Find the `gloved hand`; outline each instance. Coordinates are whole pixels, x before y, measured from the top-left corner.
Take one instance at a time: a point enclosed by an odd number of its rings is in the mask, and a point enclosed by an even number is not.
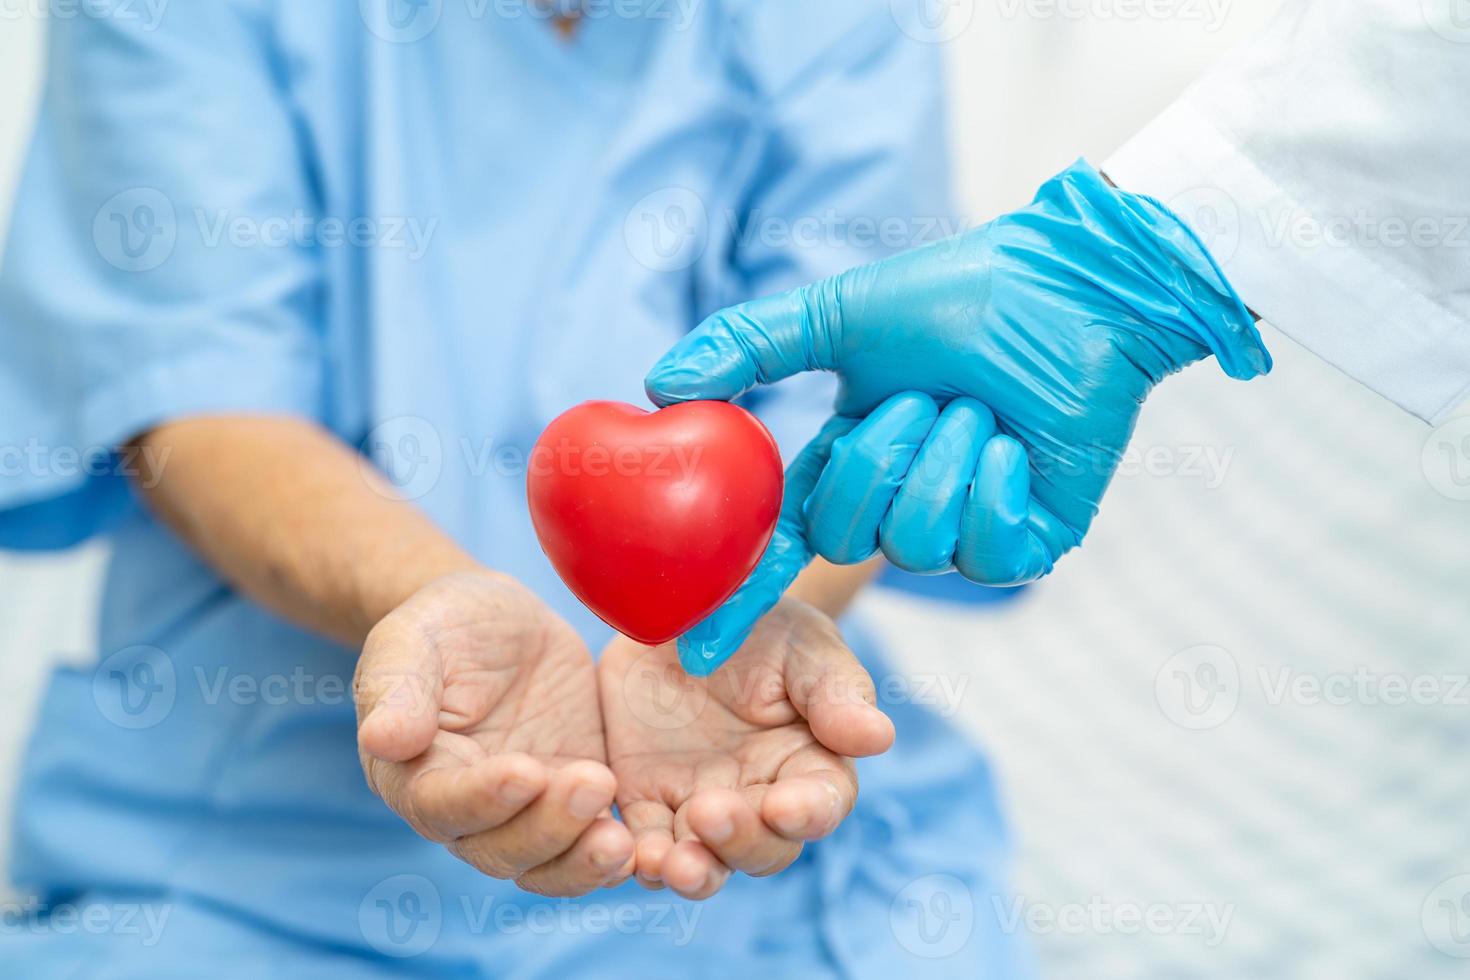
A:
[[[1111,188],[1094,168],[1081,161],[1044,185],[1031,205],[966,234],[841,274],[831,279],[715,313],[664,356],[646,379],[648,394],[659,406],[692,399],[732,399],[748,389],[805,371],[832,370],[842,379],[833,421],[794,464],[777,538],[748,582],[726,605],[680,640],[681,661],[693,674],[709,674],[740,645],[757,617],[773,604],[815,552],[838,564],[860,562],[880,550],[898,567],[921,574],[957,570],[972,582],[1010,586],[1038,579],[1084,537],[1131,435],[1142,401],[1165,376],[1213,353],[1229,376],[1245,380],[1270,370],[1270,359],[1248,311],[1196,236],[1159,202]]]

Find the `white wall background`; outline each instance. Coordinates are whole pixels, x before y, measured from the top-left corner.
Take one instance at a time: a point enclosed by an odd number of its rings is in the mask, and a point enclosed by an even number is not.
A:
[[[1357,698],[1340,705],[1274,695],[1282,676],[1327,680],[1357,672],[1452,682],[1465,671],[1464,638],[1470,634],[1470,506],[1437,494],[1420,467],[1428,430],[1268,331],[1279,369],[1271,378],[1241,387],[1205,364],[1166,384],[1151,402],[1135,444],[1166,463],[1118,480],[1086,549],[1004,615],[981,615],[885,593],[864,604],[916,672],[940,670],[963,686],[953,711],[990,749],[1002,774],[1019,839],[1023,920],[1051,974],[1064,977],[1464,977],[1470,943],[1456,945],[1442,917],[1470,888],[1455,877],[1470,870],[1470,768],[1463,764],[1470,712],[1451,704],[1391,705]],[[974,17],[952,44],[958,176],[969,208],[981,218],[1023,202],[1038,182],[1081,154],[1099,160],[1170,99],[1223,47],[1268,19],[1280,0],[1179,0],[1168,17],[1126,18],[1127,3],[952,0],[951,15]],[[47,658],[83,653],[96,551],[69,559],[0,559],[0,766],[15,757]],[[10,188],[36,73],[38,24],[26,17],[0,20],[0,188]],[[1174,683],[1197,676],[1202,644],[1229,681],[1207,728],[1187,712]],[[1187,454],[1213,453],[1220,471],[1197,475],[1185,462]],[[1128,926],[1130,910],[1157,915],[1155,927]],[[976,896],[976,916],[1011,913]],[[9,769],[0,772],[0,805],[8,804]]]

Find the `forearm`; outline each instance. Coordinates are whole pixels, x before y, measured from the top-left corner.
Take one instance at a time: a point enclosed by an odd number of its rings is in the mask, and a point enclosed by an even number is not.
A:
[[[371,465],[333,435],[306,421],[281,417],[230,417],[192,418],[164,424],[134,440],[148,466],[135,482],[148,506],[233,586],[291,622],[357,647],[376,622],[429,581],[449,573],[477,567],[475,561],[415,507],[401,499]]]

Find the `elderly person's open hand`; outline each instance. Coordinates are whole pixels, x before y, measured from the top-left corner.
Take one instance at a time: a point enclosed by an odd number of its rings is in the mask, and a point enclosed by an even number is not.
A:
[[[738,655],[716,676],[696,680],[680,669],[673,643],[652,649],[621,637],[610,643],[597,667],[573,629],[517,582],[487,571],[446,576],[419,591],[371,630],[356,675],[360,757],[370,786],[417,831],[485,873],[539,893],[571,897],[619,883],[634,873],[648,886],[667,885],[688,898],[709,898],[735,870],[762,876],[788,867],[806,842],[830,834],[853,807],[858,787],[852,758],[883,753],[893,743],[893,725],[875,705],[874,684],[827,616],[797,599],[785,600],[764,617]],[[610,812],[615,798],[622,823]]]
[[[423,836],[444,843],[459,857],[492,877],[514,880],[521,888],[550,895],[576,896],[629,876],[634,842],[627,828],[611,816],[615,780],[608,768],[594,666],[587,649],[574,630],[531,592],[502,574],[470,572],[451,575],[426,586],[379,623],[368,636],[357,670],[358,738],[364,770],[373,789]]]
[[[853,758],[886,752],[895,737],[892,723],[875,705],[874,684],[827,616],[801,601],[787,598],[761,619],[743,647],[722,670],[707,678],[692,678],[681,669],[674,643],[651,649],[620,637],[606,647],[598,668],[611,767],[618,779],[617,804],[637,843],[635,876],[650,888],[666,885],[687,898],[704,899],[718,891],[733,871],[766,876],[788,867],[806,842],[829,835],[853,808],[858,788]]]

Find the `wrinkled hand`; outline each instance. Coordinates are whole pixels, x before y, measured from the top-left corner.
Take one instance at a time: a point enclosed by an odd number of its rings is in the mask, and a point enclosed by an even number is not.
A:
[[[1248,311],[1193,233],[1158,202],[1112,189],[1083,162],[1044,185],[1032,204],[973,231],[785,293],[716,312],[659,361],[647,379],[648,394],[660,406],[693,399],[726,399],[804,371],[834,371],[842,384],[832,421],[797,464],[806,479],[788,482],[788,509],[777,544],[732,602],[681,640],[686,662],[708,672],[739,646],[752,622],[778,598],[814,553],[842,565],[866,560],[880,549],[898,567],[921,574],[954,570],[988,586],[1020,584],[1046,575],[1060,556],[1082,540],[1126,447],[1145,396],[1160,379],[1212,353],[1231,377],[1249,378],[1269,370],[1270,360]]]
[[[687,898],[704,899],[716,893],[734,870],[765,876],[782,870],[798,857],[804,842],[831,834],[853,807],[858,787],[852,758],[885,752],[895,736],[892,724],[876,706],[872,679],[845,645],[831,620],[810,606],[788,598],[764,617],[727,667],[711,678],[694,678],[681,671],[673,643],[651,649],[620,637],[607,646],[598,667],[610,762],[618,781],[617,800],[620,814],[636,838],[636,878],[648,887],[668,886]]]
[[[355,678],[360,756],[369,786],[424,837],[442,843],[463,860],[492,877],[513,880],[522,888],[547,895],[574,896],[626,878],[632,871],[633,839],[626,827],[611,817],[615,780],[607,764],[595,669],[579,636],[535,596],[509,578],[488,572],[451,575],[421,590],[377,625],[367,639]]]

